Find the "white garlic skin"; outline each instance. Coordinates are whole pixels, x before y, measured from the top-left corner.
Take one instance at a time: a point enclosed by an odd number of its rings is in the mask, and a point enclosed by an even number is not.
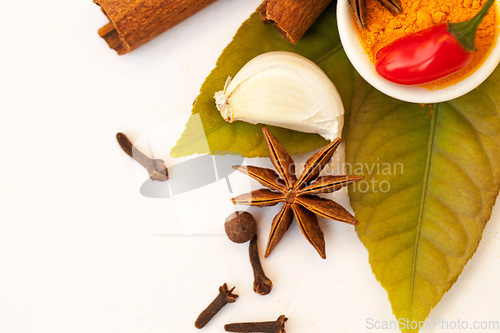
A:
[[[344,109],[339,93],[327,75],[313,62],[306,58],[294,53],[281,51],[276,51],[259,55],[247,63],[236,75],[234,79],[228,78],[224,90],[216,93],[214,97],[218,109],[225,120],[231,122],[239,120],[254,124],[261,123],[309,133],[318,133],[326,139],[331,141],[341,136],[344,120]]]

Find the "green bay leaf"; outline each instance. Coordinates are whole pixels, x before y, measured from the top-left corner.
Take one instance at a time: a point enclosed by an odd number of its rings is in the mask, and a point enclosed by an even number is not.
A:
[[[334,1],[297,45],[287,44],[272,26],[263,24],[256,12],[243,24],[217,61],[217,66],[203,84],[183,134],[170,154],[175,157],[206,153],[217,154],[235,153],[248,157],[267,156],[268,152],[262,137],[261,126],[238,122],[231,124],[225,122],[215,108],[213,96],[216,91],[221,90],[228,76],[234,76],[243,65],[257,55],[268,51],[281,50],[298,53],[316,62],[335,84],[342,98],[346,111],[344,134],[346,145],[346,163],[352,174],[362,174],[367,178],[349,190],[352,206],[360,223],[357,229],[359,237],[369,252],[370,263],[375,276],[387,291],[395,317],[413,321],[423,321],[454,283],[477,248],[500,187],[500,96],[497,90],[500,79],[500,68],[480,87],[460,99],[433,105],[420,105],[398,101],[382,94],[368,84],[354,71],[341,46],[336,26]],[[317,135],[308,134],[272,127],[271,129],[291,154],[306,152],[322,146],[327,142]]]
[[[272,51],[288,51],[300,54],[319,64],[327,73],[337,87],[344,101],[350,101],[353,87],[353,70],[343,51],[336,26],[335,3],[332,3],[299,42],[295,45],[286,42],[272,25],[262,23],[260,16],[257,12],[244,22],[229,45],[225,49],[217,61],[216,67],[206,79],[201,88],[184,131],[176,144],[171,151],[172,157],[177,157],[208,153],[213,154],[239,154],[246,157],[269,156],[261,131],[262,125],[254,125],[242,122],[228,123],[224,121],[215,106],[214,93],[223,89],[226,80],[228,76],[232,77],[250,60],[260,54]],[[327,141],[317,134],[310,134],[269,126],[278,139],[291,154],[309,152],[325,145]],[[351,105],[347,104],[346,109]]]
[[[364,182],[350,189],[351,204],[360,223],[357,229],[359,237],[368,250],[370,263],[376,278],[387,291],[395,316],[407,323],[424,321],[431,310],[455,282],[466,264],[478,247],[484,227],[488,221],[500,187],[500,94],[497,89],[500,84],[500,71],[498,67],[487,81],[474,91],[463,97],[446,103],[423,105],[400,102],[382,94],[360,79],[357,83],[346,140],[346,161],[354,172],[365,176]],[[405,333],[419,331],[406,329]]]

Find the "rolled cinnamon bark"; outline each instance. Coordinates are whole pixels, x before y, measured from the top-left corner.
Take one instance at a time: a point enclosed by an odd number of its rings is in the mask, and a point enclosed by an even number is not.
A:
[[[108,44],[112,48],[120,55],[127,53],[146,43],[217,0],[94,0],[94,3],[100,6],[104,13],[111,22],[99,29],[98,33]]]
[[[332,0],[265,0],[259,8],[259,12],[264,22],[271,23],[278,29],[285,39],[294,44],[299,40],[329,4],[330,4]]]

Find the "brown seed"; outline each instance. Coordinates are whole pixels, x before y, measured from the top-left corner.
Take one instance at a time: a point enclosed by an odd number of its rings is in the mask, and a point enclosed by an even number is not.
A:
[[[236,288],[234,287],[229,290],[226,283],[219,287],[219,294],[202,313],[198,317],[195,322],[195,327],[199,329],[203,328],[226,304],[230,303],[234,303],[239,296],[231,292]]]
[[[122,133],[117,133],[116,138],[120,146],[124,152],[132,158],[143,166],[148,172],[151,179],[157,181],[166,181],[168,178],[168,171],[165,165],[163,160],[159,159],[152,159],[141,152],[135,147],[133,145],[126,135]]]
[[[253,238],[256,234],[257,230],[257,224],[254,218],[250,213],[242,211],[238,211],[233,213],[226,218],[225,225],[225,230],[227,235],[230,240],[236,243],[243,243],[247,242]]]

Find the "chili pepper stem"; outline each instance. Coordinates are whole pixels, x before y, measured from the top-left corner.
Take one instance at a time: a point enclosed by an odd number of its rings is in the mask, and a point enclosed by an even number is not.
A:
[[[448,31],[454,36],[455,36],[464,49],[468,52],[472,52],[476,51],[475,44],[476,33],[479,26],[493,4],[495,0],[488,0],[486,3],[476,15],[470,19],[466,21],[457,23],[448,23]]]

